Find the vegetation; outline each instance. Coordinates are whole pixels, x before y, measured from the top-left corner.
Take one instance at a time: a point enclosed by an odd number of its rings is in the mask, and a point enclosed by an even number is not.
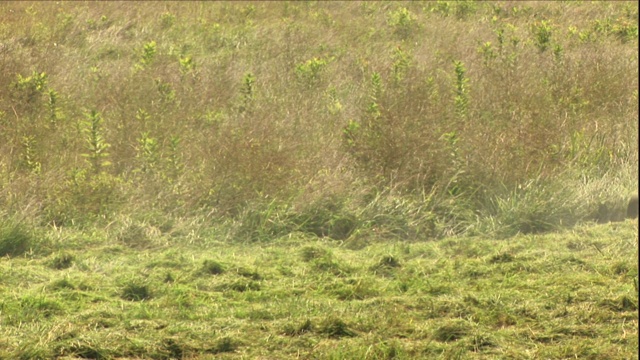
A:
[[[638,187],[638,5],[633,2],[227,2],[83,3],[77,2],[0,2],[0,214],[0,358],[293,358],[637,358],[637,223],[623,219],[629,197]]]
[[[369,241],[362,247],[352,238],[341,245],[332,240],[301,234],[252,245],[228,243],[203,228],[192,234],[151,236],[153,246],[142,249],[113,241],[120,229],[108,228],[88,236],[82,231],[63,228],[49,231],[42,243],[26,256],[4,257],[0,263],[0,358],[57,359],[258,359],[426,359],[637,359],[638,347],[637,245],[638,223],[632,220],[609,224],[586,224],[555,233],[517,236],[507,240],[478,237],[451,237],[438,241]]]

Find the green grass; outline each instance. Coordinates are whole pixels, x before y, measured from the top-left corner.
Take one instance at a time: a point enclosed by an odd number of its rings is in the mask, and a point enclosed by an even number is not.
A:
[[[1,263],[0,298],[0,358],[30,358],[172,359],[254,358],[285,359],[295,357],[325,359],[406,359],[423,358],[446,359],[560,359],[579,358],[634,359],[638,354],[637,221],[599,225],[582,225],[569,230],[541,235],[523,235],[504,240],[475,237],[455,237],[433,242],[374,241],[358,250],[349,250],[343,242],[319,240],[304,236],[285,238],[267,243],[229,244],[209,238],[196,245],[188,245],[184,237],[173,237],[164,245],[132,250],[99,229],[93,235],[101,239],[87,246],[72,240],[86,235],[75,231],[49,232],[46,242],[58,238],[58,248],[50,253],[33,253],[3,258]]]

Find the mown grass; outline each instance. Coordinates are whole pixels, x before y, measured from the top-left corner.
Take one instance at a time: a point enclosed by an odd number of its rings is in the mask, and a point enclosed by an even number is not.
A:
[[[479,237],[455,237],[431,242],[373,241],[358,250],[347,249],[344,242],[322,240],[302,235],[266,243],[229,244],[207,237],[196,245],[187,245],[185,239],[178,237],[155,242],[156,246],[134,250],[118,242],[111,232],[93,234],[101,239],[88,246],[73,240],[86,234],[63,230],[47,233],[42,245],[58,239],[57,249],[42,252],[39,247],[26,254],[1,259],[0,352],[1,358],[186,359],[230,358],[403,359],[425,358],[444,359],[558,359],[579,358],[634,359],[638,354],[637,222],[631,220],[622,223],[584,225],[554,234],[517,236],[503,241]]]

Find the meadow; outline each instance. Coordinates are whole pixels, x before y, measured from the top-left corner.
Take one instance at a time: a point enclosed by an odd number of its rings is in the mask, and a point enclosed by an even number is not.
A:
[[[205,359],[209,358],[250,359],[629,359],[638,358],[638,222],[623,218],[629,196],[638,189],[638,4],[634,2],[437,1],[429,2],[37,2],[0,2],[0,359]]]

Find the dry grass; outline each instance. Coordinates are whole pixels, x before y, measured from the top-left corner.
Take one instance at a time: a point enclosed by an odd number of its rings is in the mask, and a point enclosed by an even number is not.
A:
[[[184,214],[201,209],[221,215],[238,213],[248,202],[270,198],[306,202],[333,194],[350,197],[362,185],[396,189],[408,194],[432,193],[461,193],[476,208],[478,191],[491,190],[499,183],[510,188],[539,177],[575,182],[584,172],[589,178],[637,164],[637,9],[630,3],[570,4],[533,3],[303,3],[248,3],[154,4],[3,2],[1,99],[3,197],[18,211],[26,201],[35,201],[51,221],[79,221],[87,212],[102,215],[125,210],[119,206],[95,206],[73,215],[79,197],[95,202],[135,203],[137,208],[159,207]],[[109,176],[96,180],[81,172],[86,167],[87,137],[82,125],[87,111],[96,109],[104,120],[101,137],[108,148]],[[458,61],[463,71],[456,80],[454,61]],[[350,133],[351,143],[344,138],[349,124],[355,126]],[[50,91],[56,92],[54,105]]]

